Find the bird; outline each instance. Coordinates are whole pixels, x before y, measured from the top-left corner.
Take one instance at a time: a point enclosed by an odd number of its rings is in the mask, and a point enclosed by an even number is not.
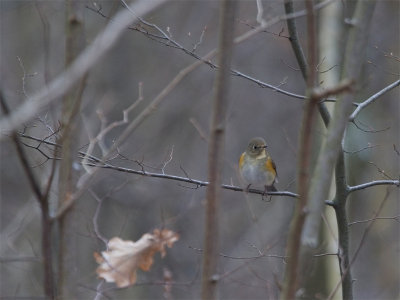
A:
[[[265,140],[260,137],[256,137],[251,139],[245,151],[241,155],[239,161],[239,170],[240,174],[243,179],[248,185],[246,190],[248,191],[251,185],[259,186],[263,186],[266,192],[272,192],[277,191],[274,185],[275,182],[277,182],[277,173],[276,166],[274,162],[269,154],[266,150],[267,146]]]

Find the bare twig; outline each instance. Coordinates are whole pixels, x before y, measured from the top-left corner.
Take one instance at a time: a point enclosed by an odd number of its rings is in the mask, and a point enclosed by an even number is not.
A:
[[[348,187],[348,191],[349,193],[360,190],[375,186],[382,185],[395,185],[399,187],[400,185],[400,180],[375,180],[377,181],[373,181],[358,185],[354,186]]]
[[[368,163],[374,166],[382,176],[390,180],[393,180],[393,177],[392,177],[385,172],[385,170],[384,170],[375,163],[371,161],[368,161]]]
[[[305,56],[303,50],[299,41],[296,25],[295,19],[291,18],[286,20],[290,37],[290,41],[292,46],[293,51],[295,55],[301,71],[304,79],[308,78],[307,77],[308,72],[308,68]],[[284,1],[285,11],[288,15],[289,14],[293,13],[294,10],[293,5],[293,1],[291,0],[286,0]]]
[[[370,97],[366,100],[359,104],[358,105],[357,107],[350,116],[349,119],[349,121],[354,122],[355,119],[360,112],[366,107],[378,99],[383,95],[393,89],[399,86],[400,84],[400,80],[398,80],[389,85]]]
[[[138,87],[138,98],[127,108],[123,110],[123,116],[122,120],[113,122],[104,128],[103,127],[96,137],[90,139],[90,142],[84,158],[83,159],[82,164],[88,174],[92,173],[91,169],[87,167],[87,162],[91,155],[96,144],[103,140],[106,134],[111,130],[117,127],[129,123],[129,113],[141,103],[144,100],[142,88],[143,84],[139,82]],[[102,125],[104,123],[101,113],[99,111],[99,117],[102,121]]]
[[[184,177],[167,174],[159,173],[148,172],[143,169],[137,170],[121,167],[110,165],[109,163],[105,164],[88,163],[89,166],[98,168],[111,169],[116,171],[135,174],[143,176],[166,179],[192,184],[198,187],[204,187],[209,185],[210,182],[193,179],[189,177]],[[293,198],[297,198],[299,196],[296,194],[288,191],[266,192],[263,190],[253,189],[249,188],[248,193],[262,195],[281,196],[285,196]],[[223,184],[220,186],[224,189],[241,192],[247,192],[248,189],[238,186]],[[98,162],[101,162],[100,158]]]
[[[386,131],[390,129],[390,126],[386,127],[382,129],[366,129],[361,127],[361,125],[369,128],[373,128],[372,127],[368,125],[363,123],[364,122],[354,120],[352,123],[357,128],[362,131],[368,133],[378,133]],[[360,124],[360,125],[358,124],[359,122]]]
[[[351,226],[353,225],[366,223],[377,220],[394,220],[398,222],[400,222],[400,215],[396,215],[398,216],[386,217],[377,217],[364,220],[354,221],[349,223],[348,225]]]
[[[372,145],[368,144],[368,146],[363,147],[357,150],[351,151],[347,150],[343,150],[344,153],[347,154],[355,154],[361,152],[365,150],[370,149],[381,146],[379,145]]]
[[[193,45],[192,52],[195,52],[196,51],[198,46],[202,44],[205,32],[206,32],[207,28],[206,26],[205,26],[200,35],[199,40],[198,42]]]
[[[169,158],[165,161],[163,163],[161,170],[162,174],[165,174],[165,169],[168,164],[172,161],[173,157],[174,145],[173,147],[172,145],[171,150],[169,154]]]
[[[41,218],[42,220],[41,237],[42,255],[44,259],[43,267],[44,271],[44,289],[46,296],[52,299],[54,298],[54,294],[55,288],[54,283],[53,272],[51,242],[51,225],[49,213],[48,195],[47,190],[44,194],[41,190],[40,184],[37,179],[30,166],[29,165],[28,158],[23,149],[23,146],[16,132],[14,130],[11,135],[13,141],[16,148],[18,157],[23,167],[25,173],[28,178],[28,181],[41,208]],[[5,115],[9,115],[9,109],[3,95],[2,91],[0,89],[0,105]],[[51,179],[49,179],[49,184],[51,184]]]
[[[17,57],[18,61],[20,66],[23,73],[23,75],[21,79],[22,81],[22,92],[25,98],[28,98],[28,95],[26,91],[26,79],[27,77],[31,77],[37,75],[37,73],[36,72],[32,74],[27,74],[22,60],[18,55]]]
[[[107,247],[108,241],[100,232],[98,224],[98,218],[103,201],[103,198],[99,198],[96,193],[95,193],[90,189],[89,188],[89,192],[92,196],[97,202],[96,210],[92,220],[94,231],[95,233],[97,238],[103,242],[106,247]]]
[[[164,44],[164,45],[178,49],[198,60],[199,60],[208,65],[213,69],[217,69],[219,67],[211,62],[210,58],[216,54],[216,48],[203,57],[201,57],[192,51],[184,47],[177,41],[173,39],[170,35],[166,33],[158,26],[156,24],[150,23],[141,18],[138,19],[145,25],[156,30],[160,35],[155,35],[139,27],[130,28],[140,32],[150,38],[154,38],[155,40]],[[241,43],[254,35],[283,20],[289,20],[306,15],[306,10],[303,10],[294,12],[279,16],[272,19],[267,22],[264,22],[259,26],[235,38],[233,43],[237,44]],[[252,82],[263,88],[268,88],[285,95],[299,99],[306,99],[305,95],[300,95],[283,90],[276,86],[267,83],[234,69],[232,69],[230,74],[243,78]],[[322,8],[336,0],[326,0],[314,6],[313,10],[317,10]],[[101,11],[91,9],[102,16],[108,19]],[[324,101],[335,101],[335,99],[327,99]],[[127,6],[125,2],[121,0],[125,6]],[[130,11],[134,14],[134,11]]]
[[[267,257],[270,258],[276,258],[285,260],[287,257],[283,255],[272,254],[268,254],[264,251],[259,250],[259,254],[254,256],[233,256],[222,253],[219,253],[219,256],[225,258],[227,258],[235,260],[253,260]],[[188,247],[200,253],[203,253],[204,251],[203,249],[197,248],[190,246]]]
[[[47,85],[29,98],[29,101],[22,105],[10,116],[0,121],[0,131],[9,131],[16,128],[23,123],[29,120],[43,110],[49,104],[62,96],[104,55],[109,50],[125,29],[137,17],[132,17],[131,11],[123,11],[116,16],[112,22],[99,34],[95,40],[74,62],[70,67]],[[302,10],[294,13],[279,16],[272,19],[265,24],[247,32],[233,40],[236,44],[244,41],[267,28],[281,21],[300,17],[306,15],[306,11]],[[134,3],[131,10],[135,12],[136,16],[144,15],[168,0],[144,1]],[[261,82],[236,70],[236,75],[252,81],[261,86],[272,89],[289,96],[305,100],[305,96],[295,94],[278,89],[271,85]],[[202,58],[182,47],[188,54],[201,60],[202,62],[211,65],[208,59],[216,54],[216,50],[213,50]],[[314,6],[314,11],[322,8],[337,0],[326,0]],[[93,10],[105,17],[98,8]],[[0,140],[5,137],[0,134]],[[169,38],[167,35],[160,38]]]
[[[110,22],[108,25],[71,65],[68,69],[63,72],[56,78],[29,98],[26,102],[20,106],[9,116],[0,120],[0,131],[9,131],[13,130],[39,113],[49,104],[62,96],[77,82],[86,74],[89,69],[93,67],[104,54],[111,49],[126,28],[130,24],[136,19],[129,11],[125,10],[117,14],[114,22]],[[144,0],[132,3],[132,8],[138,16],[144,15],[157,7],[167,0],[160,0],[148,1]],[[0,135],[0,140],[4,138],[4,135]]]
[[[207,142],[208,140],[207,136],[205,132],[199,123],[195,118],[190,118],[189,120],[190,122],[197,131],[200,137],[203,141]]]
[[[318,259],[318,257],[333,256],[338,256],[338,253],[323,253],[321,254],[314,254],[313,257],[317,257]]]
[[[382,210],[384,205],[390,194],[388,188],[384,197],[384,198],[381,202],[378,208],[378,209],[372,218],[373,219],[367,226],[364,231],[362,235],[359,243],[350,262],[349,263],[343,271],[341,275],[341,278],[335,287],[327,298],[327,300],[329,300],[333,299],[333,298],[340,286],[347,276],[347,274],[358,256],[359,253],[371,228],[374,223],[374,222]]]
[[[147,172],[141,162],[137,161],[141,169],[137,170],[132,169],[123,167],[115,166],[91,154],[87,163],[90,167],[94,168],[103,169],[109,169],[121,172],[129,173],[144,176],[159,178],[192,184],[198,187],[203,187],[207,186],[210,182],[199,180],[193,179],[184,171],[186,177],[177,176],[168,174],[157,173],[151,172]],[[296,198],[299,196],[292,192],[287,191],[267,192],[267,193],[263,190],[254,189],[250,188],[247,193],[261,195],[265,194],[273,196],[286,196],[292,198]],[[59,148],[60,146],[53,142],[30,136],[24,134],[20,134],[21,137],[35,141],[39,142],[39,145],[43,144],[53,146]],[[221,187],[228,190],[241,192],[248,191],[244,188],[239,186],[223,184]],[[88,156],[85,151],[78,151],[78,155],[82,157]],[[38,146],[30,146],[36,150],[40,150]],[[45,156],[49,159],[56,159],[49,156]]]

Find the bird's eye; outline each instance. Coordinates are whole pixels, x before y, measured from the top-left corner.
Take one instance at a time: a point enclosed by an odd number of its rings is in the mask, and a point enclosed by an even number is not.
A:
[[[253,145],[253,149],[256,150],[258,148],[257,145]]]

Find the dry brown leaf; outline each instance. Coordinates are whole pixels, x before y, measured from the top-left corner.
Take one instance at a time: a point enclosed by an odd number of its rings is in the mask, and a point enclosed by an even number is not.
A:
[[[99,277],[102,278],[108,282],[115,282],[117,286],[121,288],[133,285],[136,281],[136,270],[139,268],[145,271],[149,270],[153,262],[153,257],[156,252],[160,252],[163,258],[166,254],[165,246],[170,248],[179,238],[178,234],[170,230],[164,229],[161,230],[155,229],[152,234],[146,233],[137,242],[129,241],[125,241],[117,237],[112,238],[108,243],[108,250],[104,251],[100,254],[94,253],[95,261],[100,264],[96,271]]]

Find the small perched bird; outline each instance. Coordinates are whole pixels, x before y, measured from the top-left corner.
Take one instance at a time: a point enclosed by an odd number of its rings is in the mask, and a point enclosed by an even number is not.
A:
[[[265,187],[265,191],[277,191],[274,185],[275,181],[277,181],[277,173],[275,164],[266,150],[267,146],[265,140],[262,138],[257,137],[250,140],[245,152],[240,156],[239,163],[239,170],[241,175],[244,180],[248,183],[247,190],[250,188],[250,185],[263,186]]]

